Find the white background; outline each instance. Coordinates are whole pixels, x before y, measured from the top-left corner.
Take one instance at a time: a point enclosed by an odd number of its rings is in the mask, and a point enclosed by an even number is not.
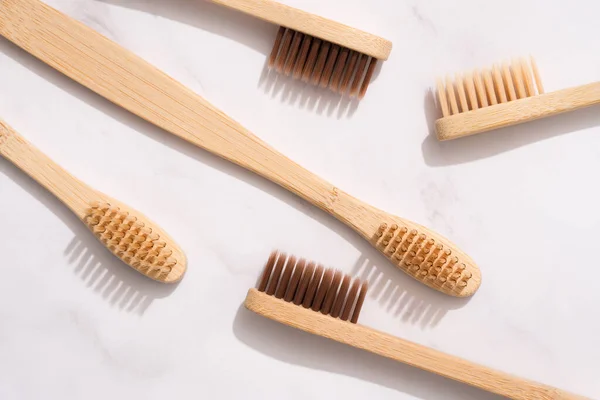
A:
[[[530,54],[536,57],[547,92],[600,79],[598,3],[594,1],[507,0],[503,1],[288,0],[284,2],[393,40],[393,53],[377,74],[365,99],[357,106],[301,84],[265,75],[264,64],[278,28],[198,0],[53,0],[48,3],[103,33],[184,83],[286,155],[350,193],[380,208],[429,226],[452,239],[478,262],[484,279],[479,292],[468,301],[437,294],[396,269],[357,235],[325,214],[274,185],[151,126],[78,85],[2,39],[0,45],[0,116],[66,169],[94,187],[142,211],[163,226],[187,252],[190,269],[179,286],[163,287],[127,268],[102,247],[70,211],[5,160],[0,160],[0,399],[231,398],[274,399],[494,399],[484,392],[261,319],[241,306],[248,288],[253,286],[270,251],[276,247],[370,279],[372,286],[361,319],[361,323],[489,366],[595,398],[600,398],[600,350],[598,238],[600,231],[600,192],[597,173],[600,167],[600,111],[598,107],[448,143],[438,143],[429,133],[437,113],[429,91],[438,76]]]

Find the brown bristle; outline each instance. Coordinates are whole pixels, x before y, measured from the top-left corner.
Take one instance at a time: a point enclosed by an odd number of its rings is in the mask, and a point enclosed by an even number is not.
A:
[[[454,82],[449,76],[444,80],[438,79],[437,87],[438,91],[438,101],[444,118],[453,115],[529,97],[545,93],[542,84],[536,64],[533,58],[529,60],[523,59],[515,59],[511,64],[503,63],[501,67],[495,65],[490,69],[476,70],[463,76],[457,74]]]
[[[334,276],[333,274],[332,282],[324,300],[323,306],[320,311],[324,314],[328,314],[332,311],[333,305],[337,295],[341,280],[343,275],[341,271],[335,271]]]
[[[346,68],[343,75],[338,92],[341,93],[345,93],[347,90],[355,71],[355,67],[359,57],[359,53],[355,52],[356,51],[351,51],[348,59]]]
[[[296,79],[300,79],[302,75],[302,72],[308,56],[312,41],[312,37],[306,34],[303,39],[297,59],[294,67],[293,78]]]
[[[339,56],[334,68],[331,79],[329,88],[335,92],[338,91],[346,63],[350,50],[346,48],[341,48]]]
[[[345,321],[349,319],[356,299],[361,285],[360,281],[357,279],[355,279],[351,287],[346,300],[340,319]]]
[[[286,259],[286,255],[284,253],[280,253],[274,268],[273,269],[271,275],[271,279],[267,287],[266,292],[267,294],[272,295],[275,293]]]
[[[273,252],[265,265],[262,276],[257,288],[259,291],[294,304],[336,318],[339,316],[344,320],[357,323],[360,311],[365,300],[368,287],[367,283],[355,278],[351,286],[351,277],[333,269],[327,269],[312,262],[307,262],[302,259],[298,260],[292,256],[287,256],[278,252]]]
[[[358,66],[355,72],[355,76],[350,90],[350,96],[355,97],[358,93],[362,81],[365,73],[365,70],[369,57],[365,55],[361,54],[359,59]]]
[[[271,252],[271,254],[266,264],[265,265],[263,273],[260,281],[257,287],[259,291],[263,292],[266,290],[269,280],[271,276],[272,270],[279,255],[278,251]]]
[[[327,60],[325,64],[323,73],[321,77],[320,83],[320,87],[324,88],[328,86],[332,75],[335,64],[336,63],[340,48],[341,47],[337,45],[333,45],[327,57]]]
[[[313,311],[317,311],[321,310],[326,295],[331,285],[334,273],[330,268],[323,273],[323,277],[321,282],[316,293],[314,300],[311,307]]]
[[[290,302],[294,299],[295,294],[299,284],[306,265],[305,260],[301,259],[301,260],[297,262],[287,290],[284,299],[285,301]]]
[[[275,295],[276,298],[283,298],[287,290],[287,288],[290,282],[290,279],[296,263],[296,259],[292,256],[290,256],[285,265],[285,268],[280,280],[281,282],[277,288]]]
[[[279,54],[279,51],[283,37],[284,34],[286,30],[286,28],[282,27],[280,27],[277,34],[273,48],[268,60],[268,64],[269,68],[273,67],[278,54]]]
[[[377,59],[371,57],[369,66],[366,73],[360,90],[358,96],[359,98],[363,98],[365,95],[375,70],[375,68],[377,64]]]
[[[368,289],[368,284],[366,281],[362,283],[358,297],[352,317],[349,322],[356,323],[357,323],[359,315],[365,300],[367,291]]]
[[[173,248],[158,234],[150,227],[130,213],[108,203],[93,202],[90,206],[83,220],[96,237],[114,254],[126,263],[140,272],[155,279],[160,279],[168,275],[178,262],[173,256]]]
[[[287,29],[284,33],[281,42],[281,47],[278,55],[275,61],[275,68],[277,72],[282,72],[286,59],[287,61],[289,50],[290,50],[293,32],[292,30]]]
[[[299,32],[295,32],[291,43],[289,51],[289,55],[285,64],[283,71],[285,75],[289,75],[292,70],[294,66],[300,49],[300,45],[304,35]]]
[[[302,81],[307,82],[309,81],[312,75],[319,51],[322,41],[317,38],[313,38],[311,45],[310,50],[308,54],[307,59],[303,68],[302,77],[301,76]]]
[[[351,279],[349,275],[344,275],[340,289],[338,294],[335,300],[333,308],[331,314],[335,319],[341,314],[343,305],[346,298],[346,294],[350,286]]]
[[[321,279],[323,275],[324,269],[322,266],[318,265],[316,268],[313,276],[306,291],[302,305],[305,308],[310,308],[316,295],[317,288],[318,288],[321,282]]]
[[[309,284],[311,280],[314,273],[315,265],[312,261],[306,265],[306,266],[298,287],[297,291],[294,298],[294,304],[299,305],[302,303]]]
[[[312,84],[317,85],[319,84],[327,58],[331,44],[330,42],[323,42],[320,48],[317,60],[314,69],[311,81]]]
[[[278,72],[290,75],[294,78],[331,90],[342,95],[347,94],[353,97],[362,98],[366,93],[377,63],[377,59],[328,41],[322,40],[288,28],[280,27],[278,31],[268,63],[269,68],[273,68]]]

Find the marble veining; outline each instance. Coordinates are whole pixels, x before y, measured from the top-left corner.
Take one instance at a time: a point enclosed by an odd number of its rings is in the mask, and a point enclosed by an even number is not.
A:
[[[343,190],[385,210],[433,228],[454,241],[480,265],[482,286],[472,299],[453,299],[433,291],[395,268],[365,240],[323,212],[270,183],[161,131],[57,73],[5,40],[0,39],[0,116],[48,155],[90,185],[136,208],[163,227],[188,254],[188,271],[180,285],[164,286],[140,275],[108,252],[68,209],[6,161],[0,158],[0,274],[0,400],[142,398],[355,399],[492,400],[495,396],[265,320],[240,306],[273,248],[318,261],[369,281],[370,288],[361,316],[361,323],[489,366],[595,398],[600,398],[600,324],[596,316],[600,302],[599,273],[593,260],[600,230],[599,192],[594,171],[600,169],[600,113],[597,107],[491,133],[440,144],[431,133],[432,123],[439,115],[431,91],[436,77],[530,54],[535,56],[548,91],[600,80],[600,54],[597,49],[599,3],[593,1],[543,2],[531,0],[402,2],[387,0],[350,0],[344,3],[315,0],[284,0],[289,4],[380,35],[395,42],[390,59],[378,67],[365,99],[358,103],[269,72],[264,66],[278,28],[201,0],[46,0],[49,4],[100,31],[193,89],[274,147]]]

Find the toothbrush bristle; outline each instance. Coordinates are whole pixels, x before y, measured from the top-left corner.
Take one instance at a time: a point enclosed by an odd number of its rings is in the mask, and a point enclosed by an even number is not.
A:
[[[257,289],[267,294],[314,311],[350,322],[357,323],[366,295],[368,288],[367,282],[356,279],[352,280],[350,276],[333,269],[326,269],[321,265],[291,256],[275,251],[270,256],[265,266]]]
[[[467,286],[473,275],[468,269],[469,263],[461,259],[459,255],[455,255],[449,247],[417,230],[395,224],[390,225],[383,223],[379,227],[373,238],[375,246],[390,260],[412,276],[428,285],[444,292],[449,292],[459,295]]]
[[[268,67],[286,75],[323,88],[327,87],[338,94],[353,97],[363,98],[366,93],[377,63],[377,59],[339,45],[284,27],[280,27],[277,34],[272,51],[268,60]]]
[[[495,65],[488,69],[478,70],[463,75],[457,74],[453,80],[449,75],[444,79],[438,79],[437,84],[438,101],[443,117],[449,116],[533,96],[544,93],[542,82],[534,59],[530,56],[529,60],[524,58],[514,60],[509,64],[504,62],[501,66]]]
[[[107,203],[93,202],[90,206],[84,221],[97,238],[114,254],[127,264],[145,275],[157,280],[164,280],[178,264],[178,260],[174,258],[173,250],[167,241],[136,217],[129,213]]]

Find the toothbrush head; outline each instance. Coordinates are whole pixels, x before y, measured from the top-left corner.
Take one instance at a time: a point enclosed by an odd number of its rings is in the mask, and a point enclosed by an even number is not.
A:
[[[293,304],[345,321],[357,323],[360,312],[365,299],[368,288],[367,282],[359,279],[354,279],[338,270],[328,269],[312,261],[297,258],[278,251],[273,251],[268,259],[257,287],[258,291]]]
[[[186,260],[183,253],[171,238],[141,215],[104,202],[92,202],[83,221],[94,234],[110,251],[124,262],[139,272],[155,280],[166,283],[174,283],[181,279],[186,269]]]

